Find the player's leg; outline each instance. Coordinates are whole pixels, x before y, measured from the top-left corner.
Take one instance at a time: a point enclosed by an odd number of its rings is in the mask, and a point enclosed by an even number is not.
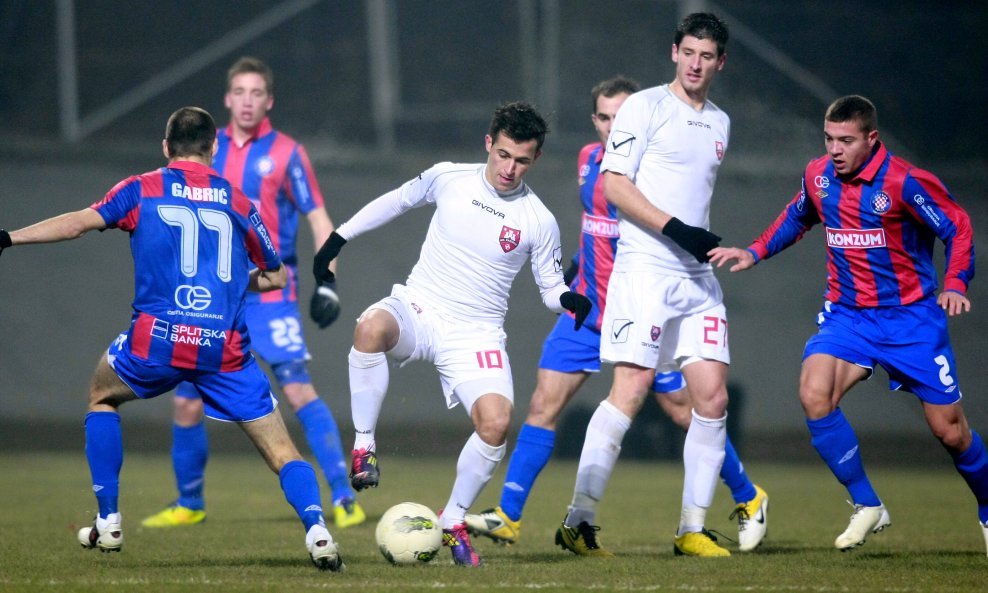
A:
[[[171,455],[178,493],[178,499],[166,508],[142,520],[142,526],[154,528],[192,525],[201,523],[206,517],[204,498],[204,486],[205,470],[208,460],[208,442],[204,419],[203,407],[200,394],[192,384],[183,381],[175,390],[172,432],[173,437]]]
[[[281,385],[282,391],[294,410],[302,426],[307,441],[320,466],[331,489],[335,522],[338,527],[343,528],[363,523],[366,518],[364,511],[356,501],[356,496],[350,484],[338,427],[330,408],[318,395],[309,379],[304,360],[272,365],[275,377],[288,377]]]
[[[725,444],[725,456],[719,477],[729,488],[736,505],[730,518],[738,520],[739,547],[740,551],[749,551],[759,547],[767,531],[768,495],[764,490],[751,482],[728,434]],[[652,389],[655,393],[657,402],[670,419],[685,431],[689,428],[692,418],[692,404],[681,373],[676,372],[657,373]]]
[[[465,518],[466,511],[471,507],[505,455],[506,447],[506,437],[513,405],[512,398],[491,390],[491,382],[484,379],[464,382],[455,388],[455,395],[468,410],[475,429],[460,452],[456,467],[456,476],[450,496],[442,512],[441,520],[444,536],[444,545],[450,547],[455,564],[467,566],[479,566],[481,562],[479,555],[475,552],[467,534]]]
[[[728,368],[726,362],[691,357],[684,362],[683,371],[688,387],[693,408],[691,421],[686,436],[683,453],[684,469],[684,483],[680,524],[673,550],[678,554],[702,556],[727,556],[729,552],[714,543],[704,528],[707,509],[711,506],[718,477],[725,457],[727,392],[726,383]]]
[[[137,397],[128,385],[123,382],[108,362],[105,351],[99,361],[90,382],[88,410],[85,420],[86,445],[85,450],[90,470],[93,490],[97,498],[98,513],[92,526],[80,529],[77,535],[80,544],[87,549],[99,549],[104,552],[119,551],[123,544],[122,521],[118,507],[119,487],[119,477],[123,460],[123,445],[118,406]],[[120,338],[110,348],[119,347]]]
[[[262,418],[238,423],[258,450],[270,468],[278,475],[285,498],[294,509],[303,525],[306,532],[306,545],[313,563],[321,570],[341,570],[344,565],[337,546],[326,528],[321,506],[320,494],[315,472],[311,465],[302,459],[286,429],[279,410],[275,410]]]

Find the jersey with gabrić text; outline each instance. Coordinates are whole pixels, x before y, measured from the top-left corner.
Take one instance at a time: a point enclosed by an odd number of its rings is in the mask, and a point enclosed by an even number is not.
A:
[[[296,301],[298,289],[297,272],[297,252],[298,214],[307,214],[324,203],[311,163],[303,146],[290,137],[274,129],[266,117],[254,136],[240,147],[232,139],[232,130],[230,126],[218,132],[218,150],[213,160],[213,166],[220,174],[242,190],[254,204],[270,232],[275,247],[288,269],[289,277],[287,286],[282,290],[248,294],[248,300],[265,302]]]
[[[578,159],[578,179],[580,198],[583,208],[578,256],[578,273],[572,286],[573,290],[589,298],[594,306],[583,325],[599,331],[606,303],[608,279],[612,273],[619,235],[618,230],[617,208],[604,198],[600,165],[604,155],[603,145],[599,142],[586,145],[580,151]]]
[[[188,161],[176,161],[163,168],[121,181],[100,201],[93,205],[109,226],[129,232],[134,265],[135,292],[129,342],[130,353],[140,358],[180,368],[227,372],[239,370],[249,356],[250,341],[244,314],[251,262],[262,270],[276,269],[282,263],[261,217],[247,197],[209,167]]]
[[[946,249],[945,289],[965,294],[975,270],[973,231],[969,216],[935,176],[890,153],[880,142],[869,160],[853,177],[844,180],[838,177],[828,156],[821,157],[809,163],[805,170],[800,191],[771,225],[749,248],[759,260],[772,256],[800,239],[809,228],[818,223],[824,225],[827,256],[826,300],[856,307],[881,307],[910,304],[932,294],[937,290],[937,273],[933,260],[934,239],[940,238]]]

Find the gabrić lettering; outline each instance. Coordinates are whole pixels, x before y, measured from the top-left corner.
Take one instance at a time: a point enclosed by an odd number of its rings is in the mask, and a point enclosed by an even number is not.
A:
[[[225,188],[197,187],[190,187],[177,182],[172,184],[171,188],[171,192],[174,197],[184,198],[192,201],[213,202],[224,204],[228,204],[227,192]]]

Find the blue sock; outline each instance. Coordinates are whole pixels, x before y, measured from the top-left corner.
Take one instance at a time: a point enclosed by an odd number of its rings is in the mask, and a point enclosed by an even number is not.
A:
[[[333,501],[336,505],[343,499],[355,499],[355,495],[349,483],[348,470],[344,456],[338,428],[330,409],[323,400],[317,398],[299,409],[296,414],[303,427],[309,445],[325,475],[332,492]]]
[[[956,469],[964,479],[975,496],[978,504],[978,512],[980,523],[988,523],[988,454],[983,441],[978,433],[972,429],[972,443],[966,450],[957,455],[952,455]]]
[[[747,502],[755,498],[757,494],[754,486],[745,472],[740,459],[729,437],[728,436],[725,447],[725,459],[720,474],[721,479],[730,489],[735,503],[742,503]]]
[[[194,426],[182,427],[173,423],[173,443],[171,453],[179,496],[177,503],[181,506],[195,510],[204,510],[204,473],[208,458],[208,443],[206,430],[204,421]]]
[[[118,512],[119,478],[123,460],[123,449],[122,434],[119,414],[115,412],[89,412],[85,418],[85,426],[86,442],[85,451],[89,463],[93,487],[98,503],[99,515],[105,518],[110,514]]]
[[[513,452],[510,459],[501,496],[500,506],[507,516],[515,521],[519,520],[531,489],[537,477],[550,459],[555,440],[555,431],[524,424],[521,429]]]
[[[310,463],[300,460],[295,460],[285,464],[279,472],[280,483],[286,499],[293,507],[305,527],[306,533],[314,524],[324,524],[324,519],[322,511],[319,490],[315,472]]]
[[[811,442],[837,479],[847,488],[853,503],[868,506],[877,506],[882,503],[871,485],[865,472],[859,449],[859,442],[851,426],[839,408],[828,415],[817,420],[806,420],[811,436]]]

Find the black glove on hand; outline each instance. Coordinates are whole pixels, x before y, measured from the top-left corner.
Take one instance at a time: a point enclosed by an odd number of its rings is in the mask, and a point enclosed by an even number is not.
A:
[[[570,265],[564,273],[564,283],[568,286],[570,285],[577,275],[579,270],[579,266],[575,260],[573,260]]]
[[[710,259],[707,252],[718,246],[721,238],[707,230],[685,224],[677,218],[673,217],[666,223],[661,232],[692,255],[701,263],[706,263]]]
[[[4,249],[12,246],[12,242],[9,234],[7,231],[0,229],[0,253],[1,255]]]
[[[340,314],[341,309],[340,302],[336,289],[335,282],[323,282],[318,285],[310,301],[310,316],[314,322],[316,322],[320,329],[324,329],[336,321]]]
[[[333,231],[314,257],[313,266],[313,273],[318,284],[335,282],[335,275],[328,268],[330,262],[337,257],[341,249],[348,241],[334,231]]]
[[[560,304],[566,309],[575,314],[575,323],[574,330],[579,330],[589,314],[593,306],[590,300],[583,295],[572,291],[567,291],[560,296]]]

